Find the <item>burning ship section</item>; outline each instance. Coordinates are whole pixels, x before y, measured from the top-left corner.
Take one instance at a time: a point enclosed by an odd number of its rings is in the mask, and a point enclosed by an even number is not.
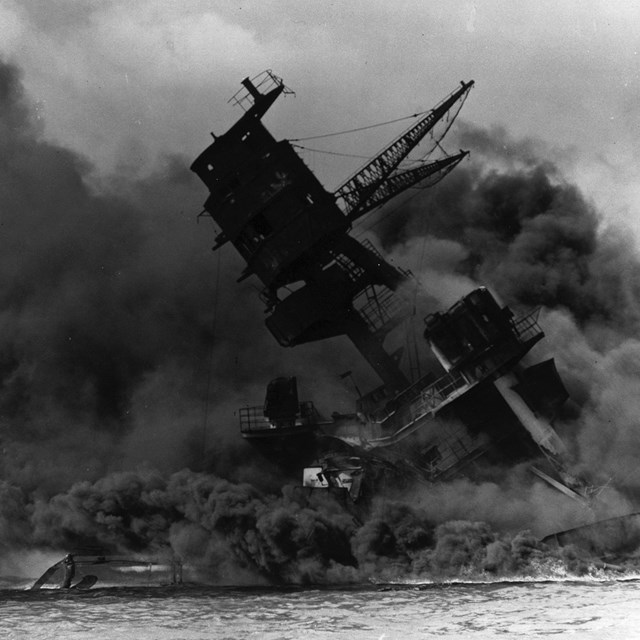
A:
[[[474,290],[446,311],[425,317],[424,338],[443,369],[440,374],[415,375],[420,368],[409,362],[414,381],[401,368],[399,355],[384,346],[389,334],[412,318],[416,283],[411,273],[389,264],[369,242],[360,242],[349,233],[355,221],[414,185],[431,186],[444,177],[468,154],[467,150],[435,160],[428,159],[453,122],[474,82],[462,82],[455,91],[419,119],[332,193],[327,192],[287,140],[276,141],[260,120],[280,95],[292,92],[269,71],[245,81],[233,101],[244,109],[244,115],[197,158],[191,167],[211,192],[203,207],[220,229],[214,249],[231,242],[247,263],[240,280],[254,275],[261,281],[267,328],[283,348],[345,335],[375,371],[382,385],[359,397],[354,413],[325,419],[310,401],[299,402],[295,377],[279,378],[268,384],[264,405],[240,409],[241,435],[283,465],[300,470],[305,487],[340,489],[354,501],[365,500],[380,487],[416,481],[432,482],[481,473],[484,467],[532,461],[533,472],[569,497],[588,503],[591,489],[585,482],[566,474],[566,448],[551,425],[556,412],[568,396],[552,360],[530,363],[530,350],[544,335],[533,312],[517,319],[508,307],[502,307],[485,287]],[[400,163],[424,140],[432,140],[421,164],[403,171]],[[436,124],[444,131],[435,136]]]

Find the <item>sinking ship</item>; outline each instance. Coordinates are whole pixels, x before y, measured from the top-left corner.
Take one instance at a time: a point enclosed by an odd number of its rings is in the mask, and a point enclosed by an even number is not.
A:
[[[295,376],[281,377],[268,382],[264,404],[239,409],[241,435],[284,467],[296,467],[302,484],[313,489],[342,491],[352,502],[365,501],[382,486],[402,486],[414,481],[437,482],[481,474],[484,469],[530,462],[533,473],[559,491],[576,500],[588,502],[593,491],[588,482],[567,473],[568,451],[552,424],[568,395],[552,359],[535,362],[530,351],[545,336],[534,311],[518,316],[484,287],[470,292],[450,308],[424,317],[423,336],[441,370],[422,375],[414,362],[403,363],[398,353],[385,346],[389,336],[414,316],[414,275],[389,263],[370,241],[358,241],[351,233],[354,222],[413,186],[428,187],[443,179],[468,155],[468,151],[431,159],[475,83],[463,82],[434,108],[417,116],[413,124],[331,193],[325,189],[288,140],[276,140],[260,120],[280,95],[292,93],[278,76],[268,71],[246,80],[231,101],[244,111],[239,120],[200,154],[191,167],[210,191],[203,210],[219,228],[214,250],[230,242],[247,264],[238,281],[254,276],[262,283],[261,297],[266,307],[266,328],[283,348],[346,335],[379,378],[379,386],[359,395],[353,413],[324,416],[310,400],[299,400]],[[402,162],[424,141],[429,148],[422,161],[404,170]]]

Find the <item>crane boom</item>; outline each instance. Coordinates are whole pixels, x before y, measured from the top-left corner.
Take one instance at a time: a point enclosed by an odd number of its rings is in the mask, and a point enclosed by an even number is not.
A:
[[[416,168],[392,175],[383,182],[372,195],[357,208],[355,216],[349,215],[350,220],[360,217],[373,209],[385,203],[401,192],[431,176],[431,180],[423,186],[432,186],[441,180],[459,164],[470,152],[461,150],[458,154],[436,160],[422,165]]]
[[[351,220],[361,216],[361,208],[378,189],[384,180],[390,176],[400,163],[419,143],[430,130],[448,113],[455,103],[468,93],[475,82],[471,81],[467,83],[462,82],[460,87],[383,150],[373,159],[367,163],[340,187],[334,194],[337,199],[342,199],[345,213]]]

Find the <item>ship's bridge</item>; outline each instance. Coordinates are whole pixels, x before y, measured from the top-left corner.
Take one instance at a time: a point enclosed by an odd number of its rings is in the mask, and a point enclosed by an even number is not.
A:
[[[516,320],[508,307],[501,308],[486,288],[479,288],[455,304],[449,311],[430,315],[426,319],[427,328],[425,334],[432,349],[446,370],[446,374],[435,380],[425,376],[421,383],[414,385],[394,398],[372,416],[374,422],[381,422],[386,435],[370,441],[369,446],[388,446],[403,439],[415,431],[425,419],[429,419],[483,381],[496,379],[512,368],[545,335],[537,322],[538,309]]]
[[[425,336],[431,349],[447,372],[461,376],[469,383],[483,379],[519,361],[545,335],[536,321],[540,310],[535,310],[517,321],[509,307],[500,307],[490,292],[482,286],[468,294],[446,312],[430,314],[425,320],[426,327]]]

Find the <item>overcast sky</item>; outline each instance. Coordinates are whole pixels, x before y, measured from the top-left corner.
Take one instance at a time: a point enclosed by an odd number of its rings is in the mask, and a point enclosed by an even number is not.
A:
[[[513,138],[540,138],[568,177],[576,180],[596,201],[608,219],[629,224],[640,238],[639,134],[640,90],[640,4],[629,1],[556,0],[516,2],[505,0],[435,2],[428,0],[352,0],[340,2],[313,0],[262,0],[253,2],[193,0],[0,0],[0,52],[23,69],[25,86],[43,124],[44,135],[87,156],[102,174],[118,168],[147,168],[160,153],[180,153],[192,160],[210,141],[209,131],[221,133],[238,117],[237,109],[226,103],[244,77],[271,67],[298,96],[278,101],[265,121],[277,137],[300,137],[379,122],[429,108],[456,87],[460,79],[477,81],[461,117],[478,127],[503,126]],[[384,139],[372,135],[325,142],[323,148],[352,153],[373,153]],[[323,156],[309,159],[328,187],[337,186],[346,169]],[[391,138],[397,131],[378,134]]]

